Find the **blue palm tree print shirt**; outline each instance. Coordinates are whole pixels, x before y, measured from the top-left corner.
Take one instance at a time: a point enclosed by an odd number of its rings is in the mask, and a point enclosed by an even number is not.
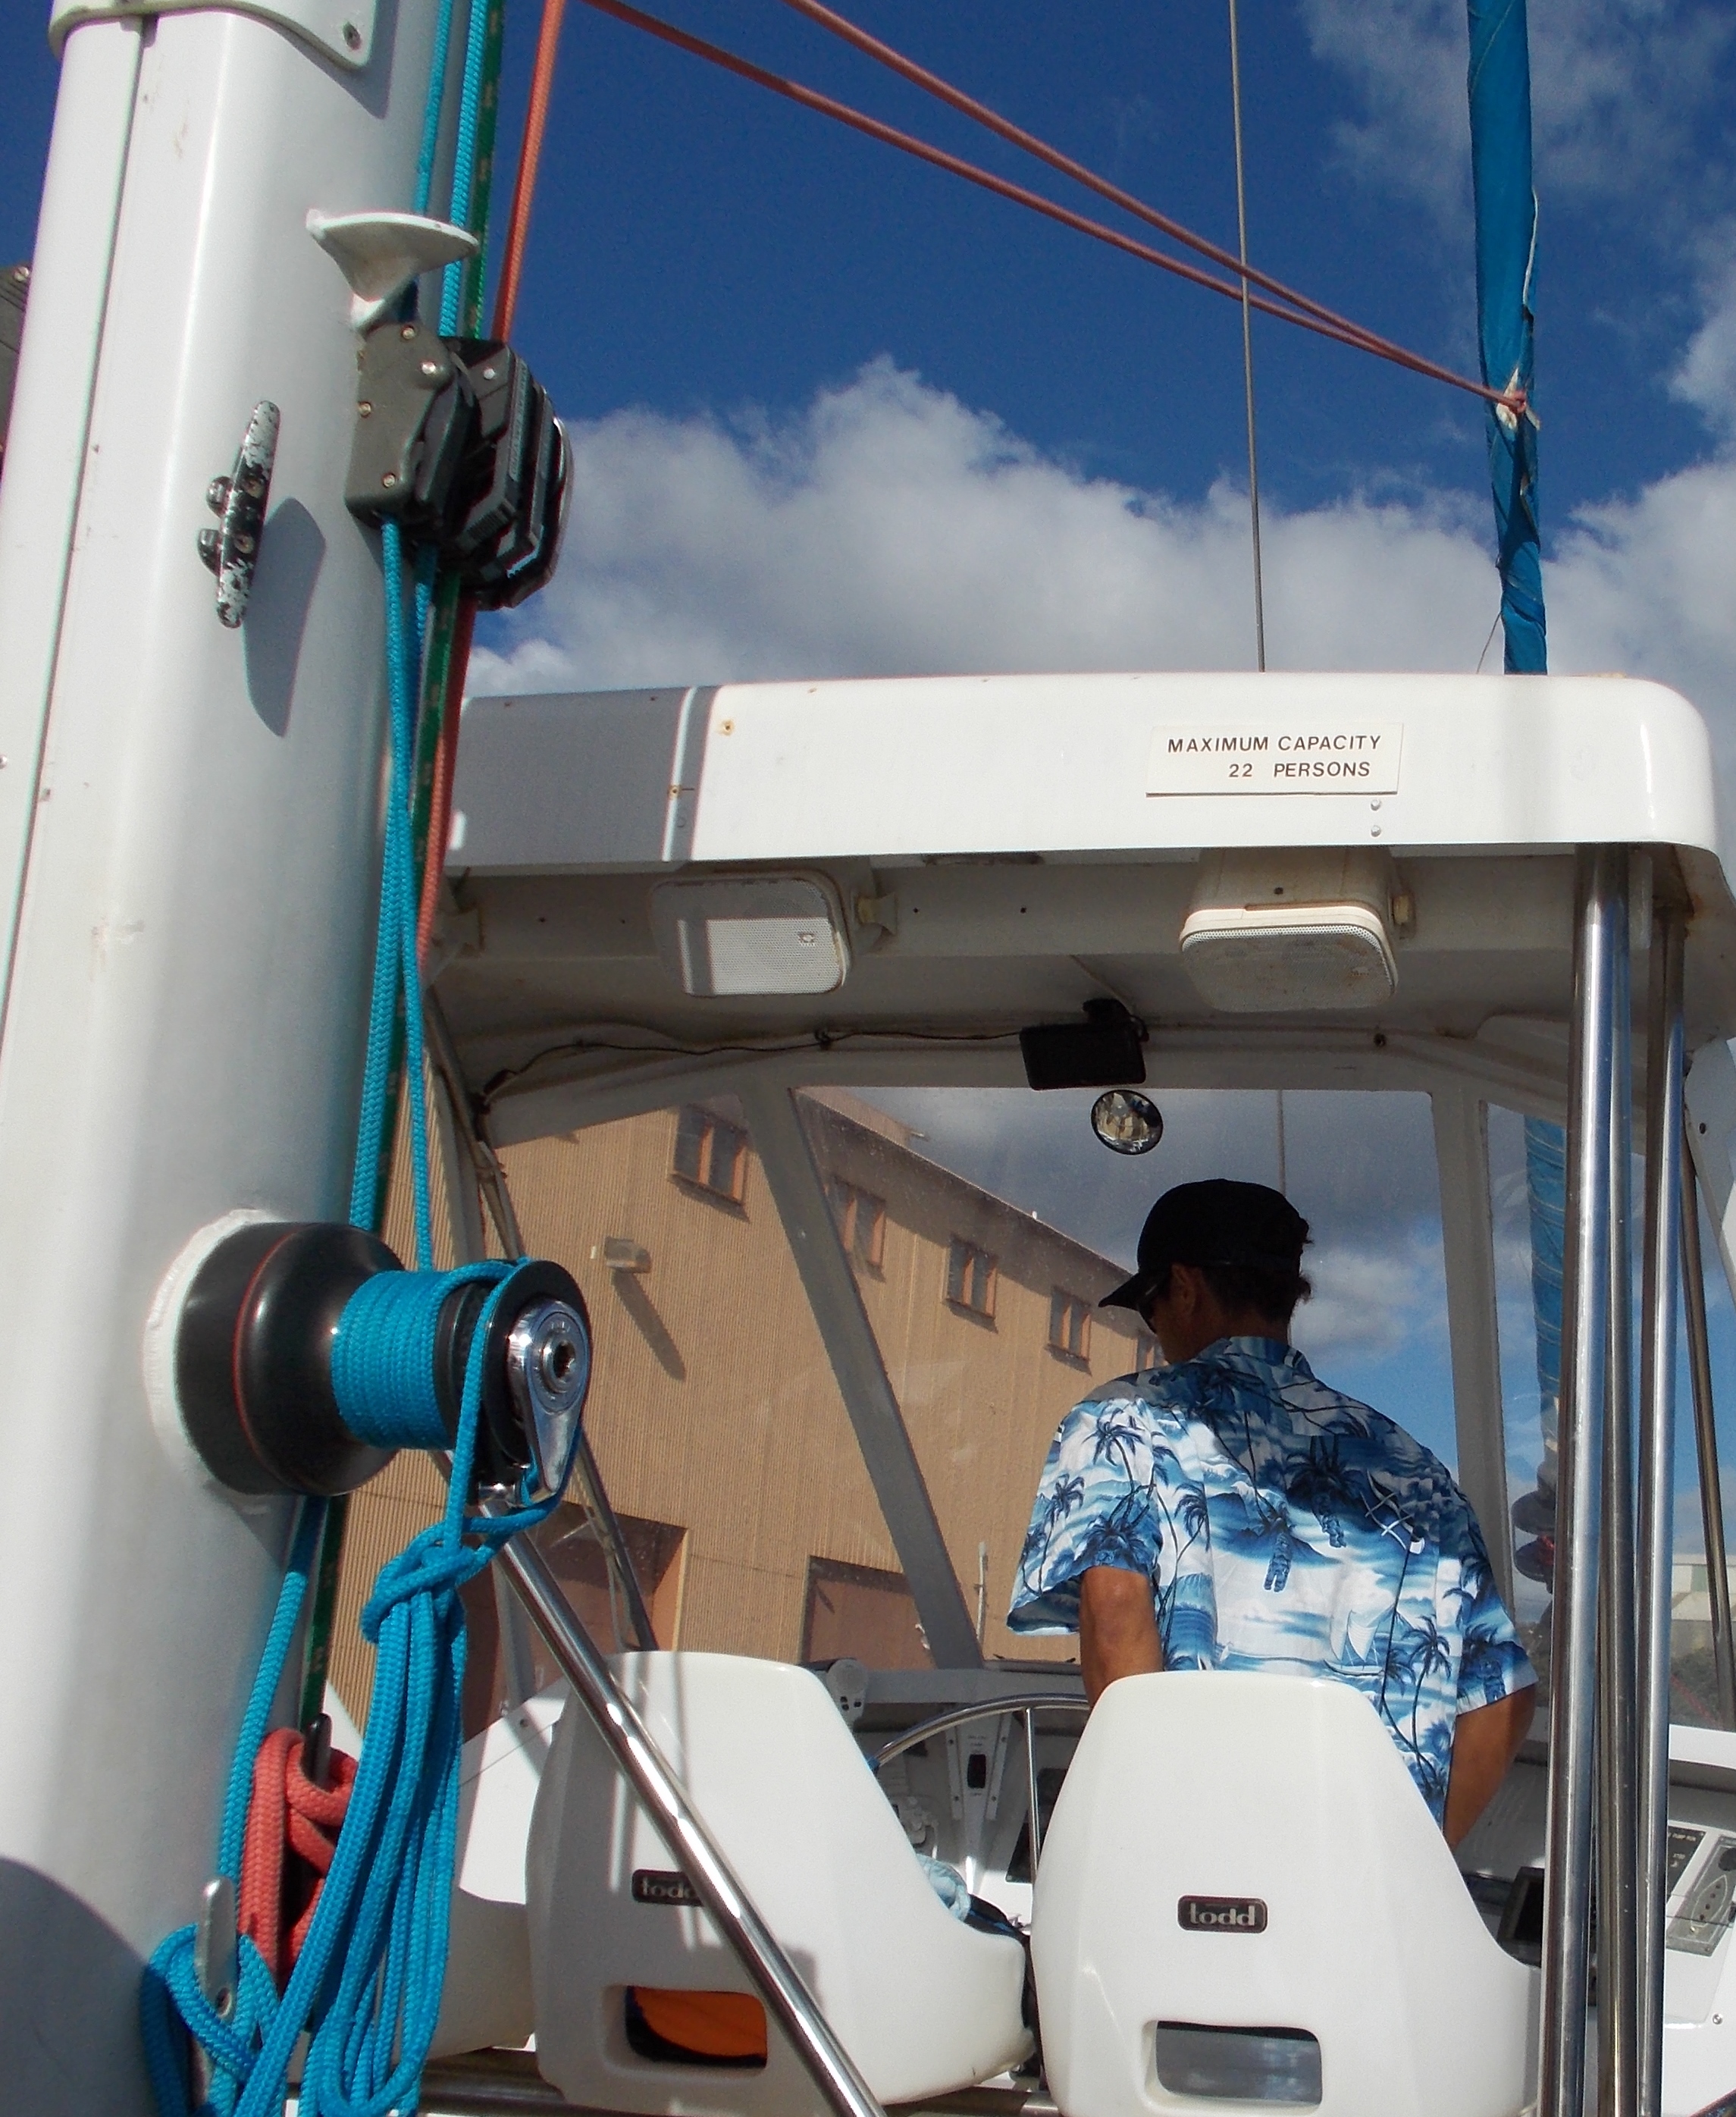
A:
[[[1009,1625],[1021,1633],[1077,1630],[1080,1576],[1099,1565],[1145,1573],[1152,1584],[1167,1668],[1270,1672],[1336,1678],[1356,1686],[1376,1708],[1437,1822],[1444,1818],[1455,1718],[1536,1681],[1496,1588],[1484,1541],[1470,1506],[1441,1462],[1387,1417],[1319,1382],[1301,1353],[1278,1340],[1244,1335],[1219,1341],[1189,1362],[1108,1383],[1067,1414],[1049,1451],[1020,1559]]]

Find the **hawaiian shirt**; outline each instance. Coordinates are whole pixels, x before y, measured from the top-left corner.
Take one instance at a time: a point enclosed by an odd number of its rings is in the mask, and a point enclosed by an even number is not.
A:
[[[1334,1678],[1356,1686],[1375,1707],[1437,1822],[1444,1817],[1456,1716],[1515,1693],[1536,1679],[1494,1584],[1485,1546],[1471,1510],[1442,1463],[1389,1418],[1319,1382],[1299,1351],[1278,1340],[1246,1335],[1220,1340],[1190,1362],[1110,1382],[1069,1413],[1049,1450],[1021,1557],[1008,1625],[1023,1633],[1077,1630],[1081,1575],[1098,1565],[1145,1573],[1152,1584],[1167,1669],[1264,1671]]]

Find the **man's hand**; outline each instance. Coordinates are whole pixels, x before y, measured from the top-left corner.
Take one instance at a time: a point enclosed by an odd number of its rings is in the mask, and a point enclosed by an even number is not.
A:
[[[1099,1566],[1088,1570],[1080,1579],[1080,1628],[1081,1665],[1087,1700],[1093,1706],[1109,1684],[1121,1677],[1161,1672],[1164,1662],[1150,1582],[1144,1574]]]
[[[1503,1699],[1458,1716],[1456,1721],[1444,1821],[1444,1833],[1448,1847],[1455,1849],[1469,1832],[1500,1784],[1531,1727],[1536,1700],[1536,1685],[1529,1685]]]

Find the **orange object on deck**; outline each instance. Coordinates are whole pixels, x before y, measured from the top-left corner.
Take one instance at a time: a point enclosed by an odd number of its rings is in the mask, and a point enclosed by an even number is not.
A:
[[[766,2018],[762,2004],[753,1995],[734,1992],[679,1990],[635,1986],[628,1989],[648,2027],[661,2041],[698,2056],[734,2060],[766,2059],[767,2048]]]

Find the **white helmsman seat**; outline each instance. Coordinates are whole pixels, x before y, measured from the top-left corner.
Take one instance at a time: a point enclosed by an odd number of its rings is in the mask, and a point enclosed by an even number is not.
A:
[[[1370,1703],[1342,1683],[1258,1674],[1177,1672],[1122,1679],[1106,1690],[1088,1722],[1043,1844],[1031,1935],[1048,2081],[1064,2117],[1147,2117],[1150,2112],[1288,2103],[1315,2106],[1324,2117],[1514,2117],[1528,2100],[1536,1976],[1501,1950],[1475,1908],[1446,1844]]]
[[[940,1903],[826,1688],[814,1674],[794,1666],[714,1653],[623,1654],[610,1664],[733,1868],[880,2100],[894,2102],[970,2086],[1018,2062],[1031,2047],[1020,2012],[1025,1957],[1016,1940],[968,1929]],[[702,1909],[633,1898],[634,1874],[669,1875],[678,1866],[579,1709],[563,1715],[537,1797],[526,1867],[539,2069],[573,2103],[655,2117],[677,2113],[805,2117],[822,2107],[803,2065],[772,2021],[764,2070],[733,2070],[647,2059],[629,2047],[623,2018],[626,1986],[752,1993],[752,1983]]]

